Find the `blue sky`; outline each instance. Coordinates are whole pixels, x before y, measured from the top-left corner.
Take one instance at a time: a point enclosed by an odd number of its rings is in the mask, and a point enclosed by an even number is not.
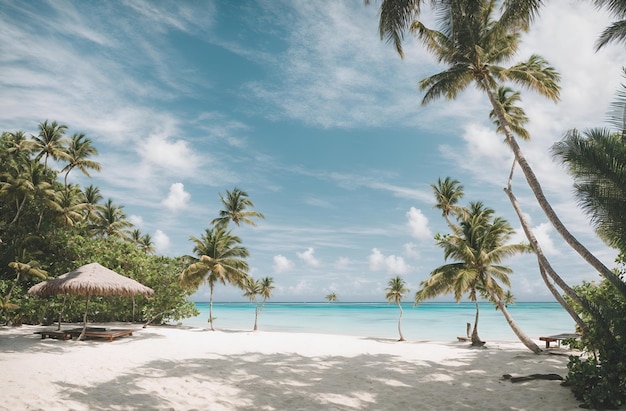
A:
[[[401,274],[413,294],[432,269],[444,263],[442,251],[434,245],[433,234],[446,231],[429,185],[449,175],[465,185],[466,201],[482,200],[519,229],[519,224],[503,191],[513,157],[488,120],[487,98],[472,88],[452,102],[441,101],[422,108],[418,81],[442,69],[409,35],[403,60],[377,34],[377,3],[365,7],[362,1],[151,1],[0,1],[0,130],[36,133],[37,123],[47,119],[69,125],[68,133],[84,132],[98,149],[102,171],[89,178],[72,173],[74,183],[99,185],[104,197],[121,206],[138,228],[153,237],[159,254],[176,256],[193,252],[189,236],[200,236],[220,210],[219,194],[237,187],[245,191],[266,218],[256,227],[234,228],[251,254],[249,261],[253,277],[273,276],[275,282],[274,301],[321,301],[328,292],[336,292],[341,301],[382,301],[389,278]],[[557,104],[522,90],[532,141],[521,145],[557,212],[573,233],[610,267],[616,254],[598,241],[573,199],[571,178],[550,158],[549,147],[569,129],[605,126],[605,113],[620,83],[625,54],[623,45],[614,45],[594,54],[592,45],[610,19],[584,2],[551,0],[524,40],[517,62],[537,52],[562,74],[562,100]],[[542,215],[519,172],[513,186],[553,267],[572,285],[597,276],[569,250]],[[551,301],[532,255],[511,258],[513,292],[520,301]],[[219,286],[214,296],[217,301],[242,301],[241,290]],[[208,290],[202,287],[193,299],[208,300]]]

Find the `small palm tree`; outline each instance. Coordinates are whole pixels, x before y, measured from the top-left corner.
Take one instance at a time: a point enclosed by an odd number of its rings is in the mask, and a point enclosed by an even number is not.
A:
[[[255,318],[253,331],[258,331],[258,318],[262,312],[266,301],[271,297],[271,293],[274,288],[273,283],[273,278],[269,277],[266,277],[259,280],[255,280],[251,277],[247,277],[244,286],[244,296],[248,297],[250,301],[255,303]],[[264,298],[259,302],[257,298],[257,294]]]
[[[325,296],[325,299],[329,302],[334,302],[338,301],[338,298],[335,292],[331,292]]]
[[[209,316],[210,329],[214,331],[213,318],[213,295],[216,282],[224,284],[229,283],[236,286],[243,287],[247,279],[248,264],[245,259],[249,256],[248,250],[240,245],[241,241],[239,237],[222,228],[214,227],[205,230],[205,232],[200,238],[190,237],[190,239],[195,245],[193,250],[197,257],[191,256],[185,256],[188,265],[181,274],[181,280],[184,285],[197,289],[203,283],[208,283],[210,289]]]
[[[386,298],[389,303],[394,303],[398,305],[400,313],[398,323],[399,341],[405,341],[402,333],[401,326],[401,321],[403,313],[401,302],[405,294],[411,291],[405,287],[405,282],[400,276],[396,276],[389,281],[386,290]]]
[[[65,187],[67,187],[67,177],[71,170],[77,168],[81,171],[88,177],[90,178],[89,169],[100,171],[101,167],[100,163],[87,159],[93,155],[97,155],[97,150],[92,145],[92,141],[84,136],[86,135],[82,134],[74,134],[66,150],[66,157],[68,164],[60,171],[65,172],[64,181]]]
[[[64,136],[67,129],[67,125],[60,125],[55,121],[49,124],[47,120],[39,124],[39,132],[38,136],[33,136],[34,148],[39,151],[36,157],[38,161],[44,156],[44,169],[47,169],[47,162],[49,157],[55,160],[68,157],[64,149],[65,138]]]
[[[449,218],[450,214],[464,216],[464,207],[458,205],[464,194],[463,187],[458,180],[454,180],[447,176],[443,181],[439,177],[437,185],[430,184],[436,199],[436,204],[432,207],[439,209],[449,226],[453,226],[453,225]]]
[[[238,226],[243,223],[256,226],[254,219],[255,218],[265,219],[264,215],[257,211],[247,209],[255,207],[253,203],[249,198],[247,193],[235,187],[232,192],[227,190],[226,191],[226,196],[220,195],[220,199],[224,207],[224,209],[219,212],[220,217],[216,218],[211,221],[211,224],[223,228],[227,226],[230,221],[234,222]]]
[[[95,221],[91,227],[92,231],[95,235],[108,238],[109,237],[116,237],[122,239],[128,239],[128,234],[127,229],[132,228],[133,224],[127,220],[127,216],[123,211],[123,206],[118,206],[113,203],[111,198],[105,204],[97,206],[95,214]]]

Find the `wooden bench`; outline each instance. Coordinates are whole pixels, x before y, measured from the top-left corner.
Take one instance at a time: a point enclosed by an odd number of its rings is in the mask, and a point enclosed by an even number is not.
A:
[[[45,331],[37,331],[33,334],[40,334],[42,339],[49,338],[60,339],[64,340],[71,339],[72,337],[73,336],[69,333],[65,331],[55,330],[47,330]]]
[[[557,346],[560,347],[561,343],[562,340],[569,339],[575,339],[580,338],[581,335],[576,333],[564,333],[560,334],[546,337],[540,337],[539,339],[540,341],[544,341],[546,344],[546,348],[550,348],[550,343],[553,342],[557,342]]]

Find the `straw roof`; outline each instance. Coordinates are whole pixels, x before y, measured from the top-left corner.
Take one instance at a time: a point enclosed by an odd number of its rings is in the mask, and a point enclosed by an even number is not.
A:
[[[42,282],[30,288],[28,294],[44,297],[61,294],[67,294],[87,296],[110,296],[114,295],[121,296],[143,295],[148,297],[154,294],[153,290],[132,279],[121,275],[97,263],[91,263],[53,279]]]

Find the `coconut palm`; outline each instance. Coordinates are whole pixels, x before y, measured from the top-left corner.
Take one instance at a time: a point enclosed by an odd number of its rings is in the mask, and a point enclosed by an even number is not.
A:
[[[133,224],[127,220],[127,217],[123,211],[123,206],[118,206],[113,203],[112,199],[108,199],[106,203],[97,207],[95,213],[95,220],[91,226],[91,230],[94,235],[105,237],[116,237],[122,239],[128,239],[128,234],[126,229],[133,227]]]
[[[338,298],[335,292],[331,292],[325,296],[325,299],[329,302],[334,302],[338,301]]]
[[[216,282],[224,284],[229,283],[243,288],[247,277],[248,265],[245,259],[249,256],[248,250],[240,245],[241,241],[239,237],[221,227],[214,227],[205,230],[205,232],[200,238],[190,237],[190,239],[195,245],[193,250],[196,256],[186,256],[188,265],[181,274],[181,280],[186,286],[197,289],[202,283],[208,283],[210,290],[209,313],[209,321],[211,330],[215,330],[213,323],[213,295]]]
[[[64,181],[65,186],[67,187],[67,178],[69,173],[76,167],[88,177],[90,178],[89,169],[100,171],[101,167],[100,163],[87,159],[93,155],[97,155],[97,150],[92,145],[92,141],[83,134],[75,133],[72,138],[66,150],[66,157],[68,164],[60,171],[65,172]]]
[[[83,193],[78,185],[68,185],[64,190],[56,192],[55,200],[52,203],[52,208],[57,216],[57,220],[67,227],[73,227],[82,222],[85,210],[88,206],[85,202]]]
[[[94,221],[98,218],[96,212],[100,202],[103,198],[98,187],[91,185],[83,190],[84,197],[86,206],[84,217],[84,222]]]
[[[248,197],[247,193],[235,187],[232,192],[226,189],[226,196],[220,195],[220,199],[224,207],[224,209],[219,212],[220,217],[216,218],[211,221],[211,224],[220,227],[225,228],[231,220],[233,222],[238,226],[243,223],[256,226],[254,219],[255,218],[265,219],[264,215],[258,211],[250,210],[248,209],[254,207],[253,203]]]
[[[512,132],[513,132],[519,137],[524,140],[530,140],[530,135],[524,126],[529,120],[524,111],[518,104],[521,102],[521,95],[519,91],[515,91],[509,87],[502,86],[498,88],[496,100],[499,105]],[[497,127],[496,131],[504,134],[504,130],[494,109],[489,113],[489,117]]]
[[[0,181],[0,195],[15,203],[15,207],[16,213],[13,219],[9,224],[15,224],[19,222],[21,213],[27,201],[37,199],[43,204],[50,205],[51,202],[55,195],[52,185],[46,175],[45,169],[43,165],[37,161],[33,160],[23,162],[13,162],[9,163],[7,168],[2,174],[3,178]]]
[[[273,283],[273,278],[269,277],[265,277],[256,281],[251,277],[247,277],[244,284],[244,296],[248,297],[250,301],[255,303],[255,318],[253,331],[258,331],[258,318],[262,312],[266,301],[271,297],[271,293],[274,288]],[[257,296],[261,296],[263,299],[259,302]]]
[[[401,328],[401,321],[403,313],[401,302],[405,294],[411,291],[405,287],[405,282],[399,275],[389,280],[388,285],[386,289],[386,298],[389,303],[393,303],[397,304],[400,312],[398,322],[399,341],[405,341]]]
[[[478,333],[478,324],[479,314],[478,297],[482,297],[494,302],[503,313],[511,328],[525,345],[534,352],[540,352],[539,347],[519,329],[507,311],[504,303],[505,291],[499,283],[510,287],[509,274],[513,273],[510,268],[501,264],[504,259],[519,253],[528,252],[530,248],[524,244],[513,244],[507,243],[515,231],[504,218],[494,216],[494,210],[486,207],[480,202],[470,203],[467,217],[448,235],[436,235],[437,244],[444,249],[444,259],[455,261],[435,268],[431,273],[429,278],[420,284],[421,288],[415,295],[415,303],[418,304],[423,301],[444,294],[453,293],[457,302],[465,295],[476,304],[476,313],[474,325],[471,337],[472,345],[479,346],[484,344],[480,339]]]
[[[447,177],[442,181],[440,177],[436,185],[430,184],[436,199],[436,204],[432,207],[441,210],[443,216],[450,227],[454,226],[453,225],[449,218],[450,215],[465,215],[464,207],[458,205],[458,203],[464,194],[463,187],[458,180],[453,180],[449,177]]]
[[[39,124],[39,133],[37,136],[33,136],[34,146],[35,150],[40,152],[36,155],[36,160],[40,160],[44,156],[44,168],[47,169],[47,162],[49,157],[55,160],[68,157],[64,149],[65,138],[64,135],[67,129],[67,125],[60,125],[55,121],[49,124],[47,120]]]
[[[400,56],[404,57],[402,45],[405,33],[411,26],[413,22],[419,18],[422,5],[427,2],[425,0],[382,0],[380,8],[379,29],[380,37],[393,45]],[[543,2],[539,0],[510,0],[506,2],[508,6],[503,16],[504,20],[512,20],[520,22],[520,29],[527,29],[529,23],[537,16],[539,9]],[[430,0],[428,3],[438,15],[444,18],[454,12],[459,12],[460,10],[452,7],[452,2],[441,0]],[[369,4],[371,0],[365,0],[365,4]]]

